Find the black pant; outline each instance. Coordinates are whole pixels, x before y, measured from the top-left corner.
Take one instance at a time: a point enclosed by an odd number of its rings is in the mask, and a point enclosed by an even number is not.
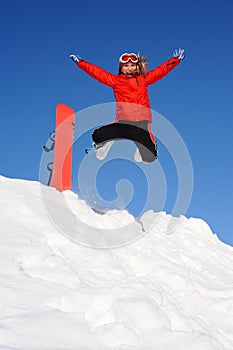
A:
[[[111,140],[120,139],[125,139],[134,141],[141,155],[143,161],[150,162],[154,161],[157,157],[157,149],[156,144],[152,141],[150,133],[148,129],[148,121],[135,122],[125,121],[118,121],[120,122],[115,122],[101,127],[95,130],[92,135],[93,140],[95,144],[104,143]]]

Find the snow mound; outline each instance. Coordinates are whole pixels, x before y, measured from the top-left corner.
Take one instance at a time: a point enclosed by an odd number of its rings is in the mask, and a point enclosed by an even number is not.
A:
[[[100,214],[92,210],[71,191],[61,194],[36,182],[0,177],[0,264],[1,268],[0,281],[0,350],[157,350],[232,350],[233,343],[233,248],[219,241],[205,222],[199,219],[174,218],[164,213],[147,212],[138,221],[125,211],[111,211]],[[127,238],[120,247],[120,241],[107,241],[109,249],[95,249],[103,230],[105,244],[112,232],[114,236],[126,234]],[[84,229],[88,240],[79,242],[85,235],[72,228],[78,223]],[[73,214],[69,216],[60,201],[61,195]],[[60,228],[63,221],[72,232],[70,236]],[[54,206],[57,222],[51,219],[50,205]],[[73,220],[73,226],[68,222]]]

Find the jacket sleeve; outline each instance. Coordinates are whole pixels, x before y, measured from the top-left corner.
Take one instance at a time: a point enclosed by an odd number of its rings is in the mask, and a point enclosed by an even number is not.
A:
[[[79,60],[77,64],[79,68],[80,68],[88,74],[93,78],[97,80],[101,83],[102,83],[111,87],[113,87],[115,84],[116,79],[114,74],[112,74],[97,66],[93,64],[83,60]]]
[[[146,74],[146,80],[148,85],[152,84],[164,77],[166,75],[177,66],[180,62],[179,58],[172,58],[167,61],[163,63],[159,66],[150,71]]]

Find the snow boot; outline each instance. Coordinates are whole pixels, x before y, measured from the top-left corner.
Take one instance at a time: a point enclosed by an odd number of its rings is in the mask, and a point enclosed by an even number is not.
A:
[[[95,144],[93,145],[96,152],[96,157],[98,160],[102,160],[106,158],[110,149],[112,146],[114,142],[115,141],[110,141],[100,144]]]

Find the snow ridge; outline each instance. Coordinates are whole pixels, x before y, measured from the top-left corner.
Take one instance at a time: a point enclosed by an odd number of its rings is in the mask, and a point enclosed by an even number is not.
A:
[[[74,216],[81,215],[82,222],[88,222],[90,226],[89,236],[98,229],[130,227],[136,230],[136,239],[117,248],[99,249],[83,244],[76,244],[59,230],[51,220],[43,202],[41,188],[45,188],[37,182],[0,177],[1,196],[0,201],[0,315],[0,350],[157,350],[232,350],[233,343],[233,248],[219,241],[205,222],[199,219],[174,218],[164,213],[147,212],[140,219],[140,223],[125,211],[119,212],[107,212],[101,215],[93,211],[73,193],[69,191],[64,194],[66,201],[72,210]],[[58,192],[51,188],[46,188],[54,205],[59,213]],[[146,232],[139,237],[141,224]]]

